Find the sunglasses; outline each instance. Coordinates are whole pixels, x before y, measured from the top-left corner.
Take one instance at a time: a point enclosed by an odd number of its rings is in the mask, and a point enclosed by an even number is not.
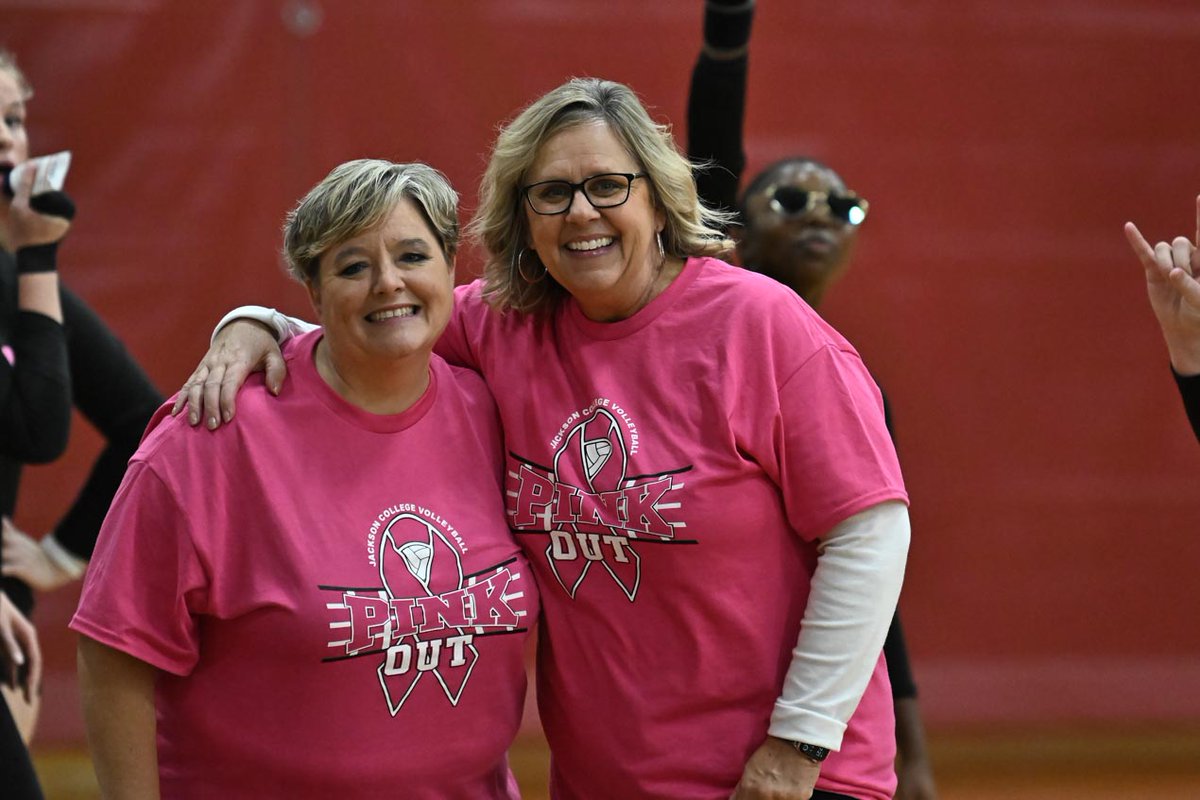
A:
[[[829,193],[817,191],[810,191],[790,186],[772,186],[766,191],[771,209],[780,215],[791,216],[814,212],[820,209],[822,214],[832,216],[848,224],[857,226],[865,220],[869,206],[867,201],[852,193]]]

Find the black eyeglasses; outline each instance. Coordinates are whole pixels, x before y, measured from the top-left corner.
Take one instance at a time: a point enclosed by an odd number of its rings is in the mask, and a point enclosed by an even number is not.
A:
[[[592,176],[579,183],[560,180],[543,181],[523,187],[524,197],[533,211],[541,215],[554,215],[566,213],[570,208],[577,191],[582,190],[585,197],[592,206],[598,209],[615,207],[624,204],[629,198],[633,181],[638,178],[646,178],[645,173],[604,173]]]
[[[771,208],[777,213],[786,216],[794,216],[814,211],[821,207],[824,213],[851,225],[859,225],[865,220],[869,206],[867,201],[852,193],[809,191],[790,186],[772,186],[767,191]]]

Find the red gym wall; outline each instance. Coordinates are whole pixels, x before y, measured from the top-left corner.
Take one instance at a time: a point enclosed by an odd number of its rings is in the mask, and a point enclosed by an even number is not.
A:
[[[930,727],[1200,721],[1200,494],[1200,452],[1181,410],[1137,265],[1123,240],[1121,224],[1133,218],[1155,239],[1193,232],[1200,181],[1200,106],[1195,100],[1200,23],[1194,4],[1175,0],[1039,0],[828,3],[760,0],[752,49],[747,143],[751,169],[788,154],[807,153],[832,164],[873,205],[853,267],[822,310],[857,345],[893,401],[915,533],[902,607]],[[204,350],[212,324],[232,305],[254,301],[306,313],[305,297],[278,267],[279,229],[284,212],[337,162],[363,156],[429,161],[449,174],[470,212],[494,127],[531,99],[571,75],[600,75],[629,83],[683,137],[686,85],[701,33],[701,0],[306,1],[0,0],[0,42],[16,52],[38,92],[30,108],[35,153],[74,150],[69,187],[82,209],[62,256],[64,278],[102,313],[166,393],[178,388]],[[43,599],[37,616],[52,661],[42,742],[78,737],[71,635],[63,629],[76,597],[70,590]],[[30,470],[17,523],[37,533],[54,524],[99,446],[98,437],[79,419],[69,457],[57,465]],[[477,251],[466,250],[458,268],[464,280],[479,266]]]

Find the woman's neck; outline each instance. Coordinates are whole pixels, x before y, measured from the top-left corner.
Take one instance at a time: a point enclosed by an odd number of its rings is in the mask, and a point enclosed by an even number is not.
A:
[[[665,257],[657,266],[650,276],[644,291],[635,302],[626,308],[614,311],[599,309],[587,309],[579,305],[585,316],[596,322],[616,322],[632,317],[666,290],[681,273],[685,263],[684,259],[673,257]]]
[[[358,363],[357,360],[336,355],[325,338],[316,345],[314,357],[317,372],[327,385],[349,403],[372,414],[385,415],[402,413],[419,401],[429,385],[430,352],[426,351],[389,362]]]

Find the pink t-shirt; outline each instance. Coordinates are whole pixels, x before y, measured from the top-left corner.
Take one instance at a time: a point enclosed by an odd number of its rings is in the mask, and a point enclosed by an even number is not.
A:
[[[540,710],[553,755],[552,789],[559,799],[664,798],[728,799],[750,754],[762,743],[795,645],[817,556],[815,541],[840,521],[881,501],[907,500],[877,388],[851,346],[790,291],[768,279],[712,259],[692,259],[667,290],[626,321],[592,323],[569,301],[546,321],[495,313],[483,304],[478,283],[458,290],[456,315],[437,349],[451,361],[479,368],[498,401],[506,437],[508,513],[542,588],[543,620],[538,665]],[[818,787],[868,800],[888,799],[894,790],[894,718],[882,656],[841,745],[824,763]]]
[[[72,629],[162,669],[156,688],[160,774],[163,798],[372,797],[467,799],[518,797],[504,754],[518,729],[526,686],[522,647],[538,613],[538,592],[503,517],[501,437],[494,402],[478,376],[433,357],[430,388],[412,408],[398,415],[371,415],[343,401],[317,374],[311,357],[320,331],[291,341],[284,349],[291,377],[278,400],[259,388],[241,393],[236,419],[215,432],[194,429],[160,410],[135,457],[104,525]]]

